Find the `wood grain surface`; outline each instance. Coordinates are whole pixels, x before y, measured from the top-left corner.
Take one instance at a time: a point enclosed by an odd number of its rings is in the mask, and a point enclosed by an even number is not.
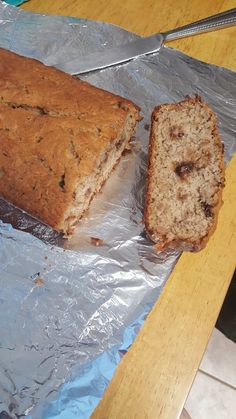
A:
[[[184,253],[177,264],[160,297],[147,319],[135,342],[120,364],[101,402],[93,415],[93,419],[175,419],[179,416],[202,357],[222,304],[235,267],[236,243],[236,178],[236,155],[226,170],[226,186],[224,192],[224,204],[220,212],[218,227],[205,250],[197,254]],[[236,0],[204,0],[129,0],[125,1],[115,0],[56,0],[31,0],[22,7],[27,10],[43,13],[67,15],[109,22],[142,35],[146,35],[170,29],[231,8],[236,7]],[[169,46],[175,47],[196,58],[236,70],[236,27],[171,42]]]

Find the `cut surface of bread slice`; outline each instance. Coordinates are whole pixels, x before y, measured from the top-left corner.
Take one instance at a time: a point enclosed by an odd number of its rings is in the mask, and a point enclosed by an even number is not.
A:
[[[163,104],[154,109],[152,116],[149,150],[149,165],[144,220],[146,230],[151,240],[157,243],[157,249],[162,250],[168,247],[178,247],[182,250],[197,251],[204,247],[216,227],[218,211],[222,203],[222,191],[224,184],[224,169],[223,146],[218,133],[216,117],[210,107],[197,95],[195,98],[186,97],[184,101],[174,104]]]
[[[126,148],[134,132],[138,120],[140,120],[139,108],[130,101],[106,91],[97,88],[85,82],[34,60],[20,56],[4,49],[0,49],[0,148],[0,195],[14,204],[66,235],[70,235],[78,221],[87,209],[92,198],[99,191]]]

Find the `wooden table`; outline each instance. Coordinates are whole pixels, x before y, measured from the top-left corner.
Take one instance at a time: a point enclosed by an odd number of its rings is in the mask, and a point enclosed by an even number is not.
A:
[[[226,186],[224,192],[224,205],[220,212],[218,227],[206,249],[197,254],[183,254],[168,281],[160,297],[149,316],[135,342],[120,364],[100,404],[92,417],[98,419],[175,419],[179,416],[197,370],[221,307],[235,267],[236,243],[236,178],[236,155],[226,169]],[[216,0],[212,1],[186,0],[108,0],[56,0],[31,0],[22,7],[27,10],[44,13],[66,15],[110,22],[142,35],[149,35],[156,32],[170,29],[231,8],[236,7],[236,0]],[[175,47],[190,55],[202,60],[236,70],[236,28],[230,28],[172,42],[170,46]]]

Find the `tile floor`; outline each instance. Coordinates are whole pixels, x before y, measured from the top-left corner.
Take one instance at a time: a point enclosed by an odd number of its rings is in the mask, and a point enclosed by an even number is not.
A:
[[[214,329],[205,354],[184,407],[192,419],[236,419],[236,344],[229,340],[220,332],[216,329]]]

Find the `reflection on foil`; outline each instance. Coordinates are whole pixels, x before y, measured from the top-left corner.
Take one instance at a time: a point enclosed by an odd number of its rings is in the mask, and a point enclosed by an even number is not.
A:
[[[0,319],[1,327],[0,350],[0,412],[5,411],[13,418],[25,417],[32,418],[89,418],[122,355],[132,342],[142,323],[145,315],[158,297],[179,255],[175,252],[156,253],[144,234],[142,220],[147,160],[148,128],[153,107],[161,103],[180,100],[187,94],[199,93],[207,100],[218,115],[220,129],[225,145],[225,159],[229,160],[236,148],[235,140],[236,124],[236,73],[197,61],[175,50],[163,48],[159,54],[135,60],[127,64],[87,75],[83,78],[98,86],[131,99],[141,107],[144,119],[140,124],[132,151],[125,155],[99,195],[94,200],[86,217],[82,221],[71,240],[65,241],[51,229],[0,199],[0,216],[3,221],[0,225]],[[35,15],[0,3],[0,46],[10,49],[20,54],[37,58],[47,64],[57,62],[61,58],[70,60],[88,53],[114,45],[119,45],[137,37],[112,25],[70,18]],[[102,242],[98,247],[91,237]]]

